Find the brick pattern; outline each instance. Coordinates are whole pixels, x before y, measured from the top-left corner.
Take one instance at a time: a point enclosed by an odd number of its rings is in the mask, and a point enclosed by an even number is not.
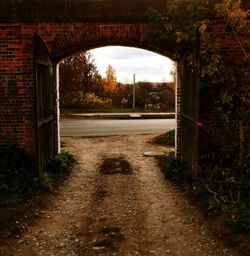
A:
[[[146,36],[146,33],[148,29],[148,24],[144,23],[128,24],[113,24],[107,23],[103,24],[97,23],[79,23],[67,23],[53,24],[39,23],[36,28],[36,32],[44,39],[52,58],[56,62],[58,62],[65,57],[77,52],[109,45],[118,45],[138,47],[150,50],[170,57],[173,49],[158,47],[151,43]]]
[[[172,49],[162,49],[154,45],[147,40],[146,33],[148,26],[146,23],[124,24],[119,23],[115,24],[106,23],[102,24],[98,23],[89,23],[73,22],[71,23],[1,23],[0,26],[0,122],[0,144],[17,143],[29,153],[35,157],[37,150],[36,146],[37,142],[36,125],[36,94],[35,81],[33,34],[36,33],[40,36],[46,45],[50,54],[52,61],[56,64],[65,57],[80,51],[84,51],[101,46],[112,45],[132,46],[147,49],[164,55],[169,57]],[[54,124],[57,124],[56,101],[56,81],[54,81],[55,87],[55,95],[54,100],[55,113]],[[54,133],[57,134],[56,125],[54,125],[55,129]]]
[[[236,79],[235,89],[236,91],[240,84],[246,83],[246,79],[243,73],[243,70],[250,72],[250,61],[249,57],[250,53],[249,26],[245,31],[237,32],[238,39],[231,33],[230,28],[225,26],[225,24],[219,24],[215,22],[211,25],[210,30],[212,34],[220,46],[220,50],[224,58],[227,69],[231,71],[234,75]],[[229,132],[224,130],[223,129],[217,115],[214,103],[217,101],[220,94],[220,90],[226,85],[221,84],[221,87],[208,89],[210,88],[201,90],[200,101],[200,120],[204,125],[201,130],[200,139],[200,155],[201,155],[213,149],[218,149],[218,142],[220,138],[220,134],[229,138],[229,141],[234,138],[238,138],[239,127],[238,126],[239,124],[234,121],[231,122]],[[249,58],[247,58],[240,45],[238,41],[239,40],[247,54]],[[238,113],[233,113],[236,115]]]
[[[156,45],[149,40],[146,35],[148,28],[148,23],[88,23],[80,22],[60,23],[5,23],[0,24],[0,135],[0,143],[17,143],[27,150],[31,154],[35,157],[37,152],[36,125],[36,95],[34,65],[34,55],[33,36],[36,32],[42,39],[47,47],[54,65],[65,57],[77,52],[108,45],[118,45],[144,48],[171,58],[173,53],[177,51],[177,48],[170,48],[166,45],[162,46]],[[215,24],[211,26],[211,30],[222,46],[222,51],[226,58],[228,66],[234,70],[239,70],[239,67],[249,67],[249,58],[247,61],[236,39],[225,31],[224,25]],[[200,114],[201,122],[208,123],[210,118],[213,119],[215,115],[213,111],[213,92],[208,92],[205,94],[201,94],[201,105]],[[181,100],[186,95],[181,95],[180,87],[180,78],[177,88],[177,133],[179,134],[181,125],[179,115]],[[249,55],[250,46],[248,33],[238,35]],[[56,86],[55,84],[54,110],[56,125]],[[181,151],[178,138],[177,143],[178,147],[177,154],[180,155]],[[181,72],[177,75],[181,78]],[[55,135],[58,133],[55,127]]]
[[[23,55],[21,39],[21,27],[17,25],[10,25],[6,26],[2,25],[0,27],[1,34],[0,32],[0,103],[1,101],[0,110],[0,141],[8,139],[11,143],[14,142],[21,143],[24,136],[24,131],[19,129],[20,125],[24,127],[26,124],[25,112],[27,111],[26,99],[28,96],[25,83],[28,79],[23,72]]]

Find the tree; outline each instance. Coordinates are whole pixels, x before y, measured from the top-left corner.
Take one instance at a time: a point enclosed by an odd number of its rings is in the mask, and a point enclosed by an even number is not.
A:
[[[175,111],[175,82],[170,82],[166,83],[162,83],[159,85],[160,99],[160,109],[166,111]]]
[[[152,83],[148,82],[137,82],[136,85],[136,103],[137,107],[142,108],[148,108],[148,106],[150,102],[150,94],[152,91]]]
[[[70,56],[62,61],[59,68],[60,80],[60,102],[62,107],[72,107],[74,104],[74,102],[80,102],[85,97],[86,93],[93,92],[97,95],[103,90],[102,78],[98,72],[94,62],[94,60],[90,53],[85,52],[79,54]]]
[[[83,93],[85,94],[90,92],[94,92],[96,95],[101,96],[103,91],[103,83],[101,75],[98,73],[97,68],[94,62],[94,60],[92,56],[89,52],[86,52],[85,55],[85,66],[83,70]]]
[[[114,93],[117,87],[117,82],[116,73],[114,69],[111,65],[108,65],[106,72],[106,75],[104,85],[104,89],[108,96],[113,96]]]

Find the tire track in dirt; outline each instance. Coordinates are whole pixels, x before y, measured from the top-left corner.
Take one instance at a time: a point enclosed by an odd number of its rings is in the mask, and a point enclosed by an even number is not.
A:
[[[81,229],[84,231],[80,234],[82,245],[78,255],[95,255],[101,253],[101,255],[136,255],[140,250],[142,255],[146,255],[147,252],[144,241],[145,233],[144,223],[145,219],[145,209],[141,206],[137,197],[138,183],[133,175],[124,175],[120,174],[112,175],[103,175],[99,173],[96,178],[94,191],[89,209],[88,217]],[[112,158],[118,158],[122,155],[112,155]],[[105,158],[110,157],[108,154]]]
[[[155,135],[133,135],[129,136],[115,136],[103,138],[64,138],[63,141],[67,148],[75,157],[77,162],[72,173],[69,178],[51,198],[46,209],[41,209],[39,216],[18,239],[9,238],[5,245],[1,256],[35,256],[39,255],[48,256],[94,256],[98,255],[109,256],[115,255],[120,256],[197,256],[244,256],[239,254],[236,248],[227,248],[224,244],[211,234],[208,223],[202,215],[190,202],[177,187],[166,181],[159,169],[154,158],[147,158],[142,155],[146,151],[168,151],[169,149],[153,145],[147,142]],[[117,174],[113,175],[104,175],[100,173],[100,167],[105,158],[118,158],[121,157],[128,161],[132,169],[132,175]]]

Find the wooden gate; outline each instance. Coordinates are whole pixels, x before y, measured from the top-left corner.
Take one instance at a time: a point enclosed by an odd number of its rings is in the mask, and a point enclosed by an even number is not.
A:
[[[36,88],[37,112],[37,145],[38,165],[40,174],[45,170],[46,162],[49,157],[54,155],[53,144],[53,105],[53,67],[48,53],[46,47],[38,35],[34,35],[35,59]]]
[[[193,175],[197,174],[199,170],[199,110],[200,88],[200,83],[198,74],[194,71],[187,65],[183,65],[182,68],[181,96],[181,140],[180,144],[181,148],[181,159],[187,162],[189,167],[190,167]]]

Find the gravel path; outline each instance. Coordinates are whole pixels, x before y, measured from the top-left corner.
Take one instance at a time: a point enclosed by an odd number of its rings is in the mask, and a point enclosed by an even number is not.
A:
[[[154,158],[142,156],[145,151],[168,151],[171,150],[148,143],[153,135],[132,135],[130,136],[117,136],[102,138],[63,138],[63,144],[75,157],[77,161],[69,178],[59,189],[45,209],[39,211],[39,217],[20,235],[7,244],[8,251],[0,251],[0,255],[31,256],[41,255],[46,256],[90,256],[94,255],[141,256],[153,255],[166,256],[173,256],[177,255],[184,256],[240,256],[235,248],[226,248],[221,241],[216,240],[209,230],[208,224],[201,214],[189,201],[177,187],[166,181],[160,171]],[[128,161],[131,166],[131,174],[121,174],[105,175],[100,172],[100,167],[105,158],[118,158],[120,157]]]

